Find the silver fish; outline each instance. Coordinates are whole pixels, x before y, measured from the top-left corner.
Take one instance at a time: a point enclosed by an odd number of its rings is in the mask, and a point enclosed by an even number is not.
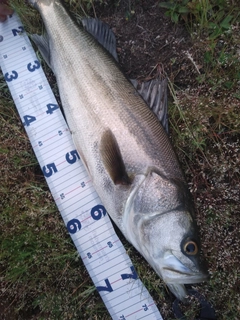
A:
[[[199,254],[200,246],[194,219],[194,211],[187,186],[175,154],[164,128],[132,85],[121,72],[117,63],[105,48],[111,51],[109,42],[102,34],[98,42],[92,35],[98,32],[98,24],[91,28],[91,21],[80,26],[72,19],[60,0],[29,0],[41,14],[47,33],[45,37],[35,36],[34,39],[47,62],[55,74],[65,115],[72,134],[75,145],[99,195],[110,216],[128,240],[145,258],[178,299],[184,300],[187,293],[184,284],[191,284],[206,280],[208,275],[201,263]],[[89,32],[84,29],[87,23]]]

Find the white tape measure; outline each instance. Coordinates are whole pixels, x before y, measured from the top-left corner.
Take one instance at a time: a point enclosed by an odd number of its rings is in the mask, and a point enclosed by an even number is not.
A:
[[[138,277],[130,259],[115,232],[105,209],[92,185],[73,143],[70,132],[30,42],[23,29],[20,19],[15,14],[5,22],[0,24],[0,63],[2,71],[30,140],[33,148],[53,196],[74,243],[90,275],[112,318],[118,320],[147,319],[152,320],[156,319],[161,320],[162,318],[154,302]]]

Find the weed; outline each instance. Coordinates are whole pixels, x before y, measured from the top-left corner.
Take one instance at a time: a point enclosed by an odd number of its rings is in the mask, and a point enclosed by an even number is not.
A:
[[[173,22],[176,23],[177,23],[182,19],[187,22],[188,18],[189,10],[187,5],[189,1],[190,0],[181,0],[179,1],[160,2],[159,5],[159,6],[163,8],[167,9],[166,14],[166,16],[170,17]]]
[[[203,0],[199,1],[193,0],[192,1],[186,0],[179,0],[177,1],[171,0],[167,2],[160,2],[159,6],[167,9],[166,15],[170,17],[173,22],[177,23],[183,20],[191,31],[191,33],[197,32],[198,35],[205,34],[211,39],[216,39],[225,32],[229,31],[231,29],[231,25],[237,18],[239,14],[234,6],[230,7],[226,1],[218,0],[219,1]]]

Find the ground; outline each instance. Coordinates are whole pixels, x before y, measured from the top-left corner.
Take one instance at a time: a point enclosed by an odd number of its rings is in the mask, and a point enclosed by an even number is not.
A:
[[[112,28],[117,38],[117,51],[120,59],[120,63],[124,71],[130,78],[134,78],[142,80],[148,80],[156,75],[158,65],[167,73],[169,77],[174,79],[177,84],[187,85],[183,78],[186,77],[187,72],[181,72],[181,70],[186,71],[190,64],[187,58],[186,51],[192,49],[191,38],[188,32],[180,25],[175,25],[166,17],[156,1],[141,1],[137,3],[126,1],[118,5],[106,6],[103,11],[101,6],[96,8],[96,13],[99,18],[107,22]],[[178,61],[177,65],[173,61]]]
[[[90,6],[89,13],[108,23],[116,35],[118,53],[121,67],[127,76],[142,81],[156,77],[159,70],[167,75],[169,84],[169,107],[170,137],[177,153],[195,203],[197,221],[202,242],[202,251],[207,260],[211,277],[209,282],[193,286],[213,304],[219,320],[229,319],[236,320],[240,318],[239,266],[240,212],[240,176],[239,172],[240,152],[240,121],[239,24],[235,23],[230,33],[212,40],[204,33],[198,34],[195,28],[189,31],[184,20],[174,23],[165,14],[166,10],[159,6],[159,1],[150,0],[120,1],[107,1],[94,2],[94,6]],[[73,246],[58,214],[31,149],[6,87],[2,84],[1,99],[1,186],[1,205],[3,212],[0,220],[1,240],[0,286],[1,290],[0,312],[5,320],[26,319],[110,319],[82,264],[78,259]],[[167,290],[162,282],[139,254],[120,236],[141,278],[153,297],[164,319],[173,319],[172,303],[175,299]],[[194,319],[197,315],[198,304],[183,307],[188,319]],[[47,75],[56,93],[56,87],[52,73],[46,68]],[[73,0],[70,9],[75,12],[80,6]],[[31,247],[24,256],[19,254],[26,251],[26,243],[31,243]],[[34,256],[31,261],[27,256]]]

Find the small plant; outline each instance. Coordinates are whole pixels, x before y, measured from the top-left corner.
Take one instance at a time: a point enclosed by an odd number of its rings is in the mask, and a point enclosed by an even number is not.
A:
[[[173,22],[178,23],[182,18],[186,23],[187,21],[187,17],[189,13],[189,10],[187,5],[189,1],[190,0],[172,1],[172,0],[168,2],[161,2],[159,5],[160,7],[165,8],[167,9],[166,14],[166,16],[170,17]]]
[[[230,30],[231,27],[230,22],[232,21],[233,17],[234,16],[228,15],[220,22],[219,23],[217,18],[216,21],[212,22],[209,23],[210,37],[211,39],[215,39],[216,38],[222,34],[226,31]],[[221,12],[220,11],[221,15],[223,14],[222,10]]]
[[[236,8],[230,8],[226,2],[222,0],[215,1],[207,0],[202,0],[198,1],[194,0],[191,1],[187,0],[179,0],[177,1],[171,0],[167,2],[161,2],[159,6],[167,9],[165,14],[170,17],[173,22],[176,23],[184,21],[189,29],[198,33],[198,35],[205,32],[210,39],[215,39],[225,32],[231,30],[231,25],[234,21],[234,16],[236,20],[236,14],[232,16],[231,12],[236,11]]]
[[[238,54],[236,50],[236,43],[230,39],[236,38],[236,27],[235,23],[239,17],[239,13],[233,5],[228,2],[221,0],[202,0],[198,1],[194,0],[178,0],[176,1],[170,0],[167,2],[163,2],[158,5],[166,9],[166,15],[169,16],[174,23],[184,22],[192,37],[198,41],[198,56],[200,60],[198,64],[202,66],[201,73],[198,69],[198,74],[196,79],[199,84],[208,83],[214,92],[221,90],[230,90],[235,88],[238,84],[240,76],[239,69],[239,61]]]

